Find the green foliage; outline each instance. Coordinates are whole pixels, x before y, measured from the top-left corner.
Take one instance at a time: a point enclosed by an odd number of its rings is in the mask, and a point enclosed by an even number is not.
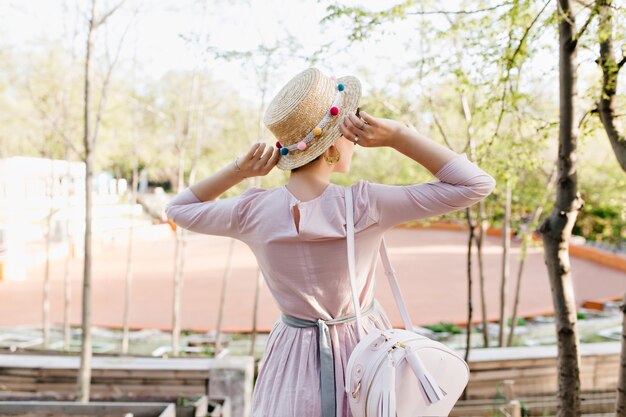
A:
[[[393,22],[397,20],[406,18],[407,9],[418,2],[410,0],[395,5],[388,9],[377,11],[371,11],[364,7],[346,6],[338,4],[333,4],[326,7],[327,15],[319,22],[322,24],[338,19],[351,22],[353,29],[347,38],[352,42],[364,40],[370,36],[372,30],[384,23]]]
[[[509,180],[513,190],[511,227],[516,230],[524,217],[554,192],[545,186],[555,161],[558,121],[556,8],[544,0],[480,1],[462,1],[455,5],[431,1],[402,1],[375,9],[331,3],[321,24],[347,27],[349,46],[365,41],[373,42],[392,31],[406,29],[405,46],[416,59],[408,66],[399,69],[383,88],[375,81],[375,69],[361,68],[355,73],[370,87],[360,106],[374,116],[396,119],[460,153],[465,153],[496,178],[497,188],[484,202],[491,225],[502,226],[504,185]],[[121,66],[114,71],[98,141],[96,171],[106,170],[130,180],[134,164],[147,171],[150,180],[176,185],[179,160],[182,164],[186,185],[193,174],[198,181],[226,165],[259,139],[273,145],[275,139],[258,123],[263,107],[243,99],[228,84],[215,82],[210,70],[171,72],[156,80],[136,76],[142,69]],[[64,158],[69,142],[71,160],[82,159],[82,120],[83,58],[56,40],[43,40],[36,51],[0,48],[0,156],[19,155],[41,156],[46,152],[56,158]],[[619,243],[626,232],[625,209],[622,196],[626,194],[626,180],[613,155],[598,117],[590,111],[580,124],[578,186],[585,203],[573,231],[590,239]],[[425,168],[391,149],[356,148],[350,174],[335,174],[331,180],[344,185],[362,179],[390,184],[410,184],[437,180]],[[282,42],[246,50],[212,51],[218,59],[245,62],[265,86],[276,85],[284,75],[278,72],[284,59],[301,59],[299,38],[287,35]],[[599,96],[601,74],[598,67],[580,72],[580,110],[584,113],[592,109]],[[581,41],[581,63],[592,62],[596,57],[597,27],[593,21]],[[258,186],[268,188],[283,185],[289,173],[276,169],[259,181]],[[100,99],[99,87],[105,71],[100,60],[95,69],[94,104]],[[623,25],[615,24],[615,49],[626,39]],[[239,194],[253,182],[243,182],[226,193],[226,197]],[[623,114],[626,100],[618,93],[617,114]],[[589,11],[577,5],[578,20],[584,22]],[[441,216],[464,220],[465,210]],[[332,49],[314,55],[323,61],[332,56]],[[549,198],[542,215],[548,215],[554,198]],[[623,1],[615,2],[616,11],[623,11]]]
[[[624,204],[618,204],[612,205],[602,201],[590,202],[591,197],[589,195],[587,198],[583,197],[586,202],[578,216],[576,223],[573,229],[573,234],[582,236],[589,240],[598,241],[604,241],[613,244],[617,244],[621,241],[626,240],[626,215],[624,209]]]
[[[438,323],[424,326],[426,328],[434,332],[439,333],[443,333],[443,332],[455,334],[459,334],[464,333],[462,329],[451,323],[442,322]]]
[[[525,326],[526,324],[526,323],[525,319],[522,318],[518,318],[516,321],[516,326]],[[512,318],[508,317],[510,318],[507,318],[507,326],[511,326],[512,324]]]
[[[355,7],[334,5],[328,7],[325,22],[335,21],[348,27],[349,39],[355,43],[384,36],[385,29],[408,22],[406,44],[418,54],[411,72],[397,72],[406,76],[392,79],[385,91],[394,91],[390,96],[375,90],[369,97],[379,104],[373,106],[371,113],[412,122],[420,131],[437,140],[442,140],[457,152],[469,152],[469,138],[474,140],[474,160],[496,178],[497,187],[485,202],[492,225],[501,227],[504,216],[504,188],[508,180],[513,188],[511,228],[517,229],[523,219],[547,198],[547,206],[542,208],[545,216],[550,213],[554,190],[545,187],[556,158],[555,146],[558,126],[557,63],[557,19],[554,5],[544,0],[518,0],[507,2],[464,2],[456,9],[447,3],[423,2],[399,2],[396,6],[378,11]],[[623,173],[612,161],[605,173],[593,168],[594,164],[602,165],[611,151],[604,133],[594,117],[590,115],[581,126],[581,143],[594,141],[593,147],[579,150],[579,188],[592,207],[601,207],[600,211],[584,209],[576,226],[583,235],[616,243],[624,233],[624,204],[618,197],[626,192]],[[373,177],[396,183],[425,180],[403,165],[403,161],[377,152],[376,159],[363,158],[363,165],[368,167]],[[586,84],[593,87],[581,91],[583,109],[591,108],[597,99],[600,73],[597,68]],[[583,22],[589,15],[589,11],[577,5],[576,13]],[[595,39],[590,35],[580,38],[582,50]],[[409,90],[416,93],[412,102],[405,99]],[[619,29],[614,36],[623,39],[625,31]],[[394,173],[384,168],[392,164],[397,167]],[[382,163],[384,167],[374,168],[372,162]],[[592,18],[588,33],[595,27]],[[391,103],[393,110],[381,103]],[[450,213],[459,218],[463,213]]]

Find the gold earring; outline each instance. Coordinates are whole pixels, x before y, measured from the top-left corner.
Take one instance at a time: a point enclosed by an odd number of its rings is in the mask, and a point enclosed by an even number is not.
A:
[[[325,154],[324,153],[324,158],[329,165],[333,165],[337,163],[340,159],[341,154],[340,153],[338,149],[337,149],[335,155],[331,156],[330,157]]]

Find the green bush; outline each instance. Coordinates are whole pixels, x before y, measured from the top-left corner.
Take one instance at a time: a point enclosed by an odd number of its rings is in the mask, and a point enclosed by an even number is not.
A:
[[[586,201],[581,211],[578,215],[574,226],[572,232],[575,235],[583,236],[585,239],[593,241],[601,241],[616,245],[626,238],[623,234],[626,229],[626,220],[622,213],[623,208],[619,205],[611,205],[605,202],[593,201]]]
[[[451,323],[442,322],[426,326],[424,327],[436,333],[441,333],[445,332],[455,334],[459,334],[463,333],[462,329]]]
[[[516,322],[516,326],[522,326],[526,325],[526,323],[525,319],[521,318],[517,318]],[[508,318],[507,321],[507,325],[510,326],[511,326],[512,320],[512,318]]]

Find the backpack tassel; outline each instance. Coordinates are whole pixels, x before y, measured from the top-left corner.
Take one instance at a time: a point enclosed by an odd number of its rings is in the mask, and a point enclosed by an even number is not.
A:
[[[432,375],[425,367],[418,354],[414,351],[407,351],[406,356],[407,361],[418,379],[430,404],[436,403],[442,399],[445,394],[439,386]]]
[[[385,417],[396,417],[395,379],[396,371],[393,363],[391,359],[389,359],[384,367],[381,371],[381,384],[382,386],[379,399],[378,400],[376,416]]]

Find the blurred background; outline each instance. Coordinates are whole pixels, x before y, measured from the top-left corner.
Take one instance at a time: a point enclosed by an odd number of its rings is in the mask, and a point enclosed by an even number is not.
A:
[[[409,294],[411,313],[420,330],[459,349],[515,346],[556,349],[555,306],[539,228],[553,211],[560,186],[557,157],[564,154],[560,115],[567,107],[559,93],[560,20],[556,0],[344,1],[101,0],[83,1],[0,1],[0,347],[7,353],[106,355],[207,357],[252,356],[254,373],[273,324],[280,314],[264,283],[253,255],[242,242],[185,232],[166,219],[164,207],[173,195],[233,161],[255,142],[276,143],[261,121],[269,101],[289,78],[312,65],[332,76],[356,75],[364,85],[360,107],[376,117],[394,118],[475,161],[498,181],[495,191],[478,206],[392,229],[387,239],[404,291]],[[581,205],[567,240],[572,293],[582,343],[610,343],[608,364],[617,366],[622,315],[619,309],[626,284],[626,171],[623,122],[626,115],[623,69],[626,53],[626,5],[622,0],[575,1],[569,2],[576,35],[570,136]],[[363,179],[390,184],[409,184],[436,180],[427,170],[390,148],[357,148],[349,174],[334,174],[333,181],[344,186]],[[553,362],[546,362],[553,373],[543,379],[517,381],[522,393],[555,395],[557,379]],[[222,197],[236,196],[250,186],[268,188],[284,185],[289,174],[277,169],[264,178],[240,183]],[[475,385],[475,396],[513,398],[507,380],[516,380],[514,371],[493,385]],[[376,289],[394,324],[401,324],[385,282]],[[603,381],[584,386],[614,390],[617,374]],[[10,378],[3,380],[0,366],[0,388],[11,392]],[[83,348],[91,334],[95,338],[87,354]],[[604,114],[603,100],[612,102],[611,112]],[[443,285],[430,285],[433,276]],[[468,302],[475,308],[468,318]]]

